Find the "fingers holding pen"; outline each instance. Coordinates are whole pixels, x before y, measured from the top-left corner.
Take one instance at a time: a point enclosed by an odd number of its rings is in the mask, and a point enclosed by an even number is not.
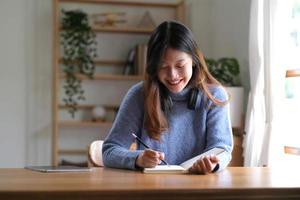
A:
[[[156,151],[149,149],[145,149],[138,157],[136,161],[136,164],[140,167],[144,167],[142,168],[149,167],[154,167],[159,164],[160,164],[162,159],[164,159],[164,153]]]
[[[160,152],[149,149],[147,149],[144,151],[144,155],[145,161],[147,161],[152,164],[150,167],[154,167],[159,164],[161,163],[161,159],[164,158],[164,154]]]
[[[163,152],[159,152],[158,151],[159,155],[160,162],[165,159],[165,154]]]

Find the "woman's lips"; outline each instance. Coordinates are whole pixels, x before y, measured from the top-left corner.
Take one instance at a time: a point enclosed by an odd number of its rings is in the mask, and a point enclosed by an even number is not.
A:
[[[182,80],[177,80],[175,81],[169,81],[167,82],[171,85],[178,85],[181,81]]]

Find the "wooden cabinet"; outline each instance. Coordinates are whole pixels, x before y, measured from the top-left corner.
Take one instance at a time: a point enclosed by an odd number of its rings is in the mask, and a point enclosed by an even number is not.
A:
[[[87,147],[93,140],[104,139],[110,128],[115,114],[120,103],[127,90],[134,84],[142,80],[143,75],[125,75],[122,73],[127,57],[129,50],[138,44],[147,42],[153,28],[144,27],[139,25],[148,12],[156,26],[162,21],[175,19],[184,22],[185,10],[183,1],[163,2],[165,1],[138,1],[96,0],[53,0],[53,96],[53,122],[52,153],[52,161],[53,165],[59,165],[63,159],[68,161],[81,163],[87,161]],[[94,61],[96,66],[96,71],[93,81],[80,75],[76,76],[81,80],[85,92],[86,100],[77,106],[77,112],[74,119],[70,117],[66,111],[67,109],[62,100],[64,94],[62,84],[65,79],[65,75],[61,71],[62,64],[61,59],[62,56],[60,40],[61,26],[60,22],[62,9],[67,10],[74,10],[79,9],[88,14],[92,30],[96,33],[97,47],[97,57]],[[111,26],[94,26],[91,15],[101,13],[111,13],[125,13],[127,17],[124,23]],[[104,121],[97,121],[95,122],[91,120],[91,111],[94,107],[99,105],[105,107],[106,113],[110,113],[110,117]]]
[[[229,165],[230,166],[243,166],[243,145],[242,147],[243,141],[243,136],[241,135],[233,135],[233,141],[234,145],[232,153],[232,159]]]

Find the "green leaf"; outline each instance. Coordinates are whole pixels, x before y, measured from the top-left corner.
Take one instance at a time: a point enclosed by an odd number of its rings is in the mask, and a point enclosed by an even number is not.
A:
[[[205,59],[209,70],[212,75],[213,76],[221,83],[227,86],[234,86],[236,85],[235,81],[237,78],[240,72],[239,68],[239,64],[236,58],[221,58],[216,61],[217,60],[211,59],[207,59],[207,58]]]
[[[85,100],[84,94],[84,90],[82,88],[81,81],[74,75],[78,73],[85,75],[90,78],[93,76],[95,67],[94,63],[91,61],[91,57],[95,57],[96,47],[94,44],[97,44],[95,39],[96,35],[92,30],[88,23],[88,15],[80,10],[62,10],[62,15],[61,26],[63,30],[60,35],[62,40],[60,42],[62,46],[63,54],[62,69],[65,74],[66,72],[66,79],[63,88],[65,92],[66,97],[62,100],[68,106],[70,114],[74,117],[76,109],[77,102]]]

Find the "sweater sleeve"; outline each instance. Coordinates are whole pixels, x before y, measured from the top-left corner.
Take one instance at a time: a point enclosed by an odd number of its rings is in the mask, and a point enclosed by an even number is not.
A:
[[[138,133],[142,127],[143,119],[143,101],[142,84],[140,83],[131,88],[124,97],[112,127],[108,135],[104,141],[102,150],[103,158],[103,162],[106,167],[120,168],[129,169],[135,169],[135,161],[137,157],[141,152],[137,150],[129,150],[130,146],[134,140],[134,139],[131,133]]]
[[[219,156],[220,162],[216,167],[214,171],[219,171],[227,167],[231,159],[231,155],[233,147],[233,143],[232,130],[229,112],[229,104],[223,105],[214,105],[210,100],[208,104],[207,119],[207,127],[206,150],[213,149],[211,148],[217,147],[225,149],[225,153],[224,153]],[[212,93],[215,98],[221,101],[224,101],[228,99],[227,95],[223,88],[217,87],[212,89]]]

